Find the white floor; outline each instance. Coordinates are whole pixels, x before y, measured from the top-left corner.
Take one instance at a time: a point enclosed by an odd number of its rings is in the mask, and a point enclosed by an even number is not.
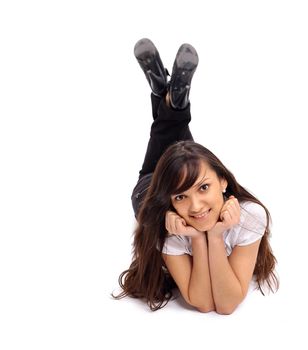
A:
[[[215,348],[242,349],[279,348],[306,349],[307,285],[307,141],[306,130],[308,81],[307,12],[305,1],[176,1],[118,1],[113,3],[96,1],[67,1],[42,2],[32,1],[1,2],[0,9],[0,328],[0,349],[158,349]],[[130,202],[130,194],[143,158],[151,123],[149,87],[133,55],[133,46],[140,37],[150,37],[159,49],[163,61],[170,71],[178,48],[184,41],[193,44],[199,53],[200,63],[194,78],[191,93],[193,119],[191,129],[196,140],[211,149],[233,172],[241,183],[253,192],[268,206],[273,218],[272,245],[279,262],[278,269],[282,286],[277,294],[264,297],[259,292],[251,292],[233,315],[202,314],[185,307],[180,298],[154,314],[140,301],[128,299],[113,301],[109,294],[117,288],[117,275],[129,265],[134,220]]]

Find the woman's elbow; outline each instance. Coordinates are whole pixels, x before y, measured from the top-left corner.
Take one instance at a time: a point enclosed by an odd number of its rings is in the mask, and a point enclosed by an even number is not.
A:
[[[196,307],[197,310],[202,313],[207,313],[215,311],[216,312],[219,314],[224,315],[230,315],[234,312],[238,305],[223,305],[218,307],[213,305],[207,305],[200,307]]]
[[[228,315],[232,314],[245,298],[245,295],[241,293],[241,294],[231,300],[219,303],[215,303],[216,312],[219,314],[224,315]]]
[[[215,311],[215,306],[214,304],[210,302],[208,303],[204,303],[200,304],[194,303],[190,301],[187,302],[197,310],[202,313],[208,313],[214,311]]]
[[[214,311],[215,311],[215,305],[213,301],[209,298],[202,301],[198,300],[192,300],[188,297],[187,297],[185,298],[184,298],[187,303],[200,312],[204,313],[208,313]]]
[[[225,315],[230,315],[234,312],[238,305],[239,304],[231,304],[229,305],[221,305],[217,306],[216,304],[216,311],[218,314]]]
[[[196,307],[196,308],[199,312],[204,313],[208,313],[214,311],[215,311],[215,307],[213,306],[208,305],[210,306]]]

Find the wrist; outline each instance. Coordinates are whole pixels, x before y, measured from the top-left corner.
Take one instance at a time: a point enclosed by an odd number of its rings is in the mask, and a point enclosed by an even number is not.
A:
[[[220,242],[224,242],[223,238],[223,234],[210,234],[208,233],[207,237],[209,242],[215,242],[213,243]]]
[[[206,236],[205,232],[198,231],[198,234],[193,236],[191,236],[191,241],[194,242],[199,243],[197,242],[202,242],[206,241]]]
[[[222,237],[224,232],[226,231],[224,229],[220,227],[218,228],[219,227],[215,227],[213,228],[212,229],[207,231],[207,234],[208,238],[213,237]]]

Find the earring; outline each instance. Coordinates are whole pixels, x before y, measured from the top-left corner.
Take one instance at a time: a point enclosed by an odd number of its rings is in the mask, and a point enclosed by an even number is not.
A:
[[[226,189],[225,188],[222,192],[222,193],[226,193]]]

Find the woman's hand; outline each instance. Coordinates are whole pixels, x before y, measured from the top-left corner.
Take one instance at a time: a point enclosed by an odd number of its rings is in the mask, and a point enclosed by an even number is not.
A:
[[[221,210],[220,217],[220,221],[218,221],[212,229],[208,231],[208,237],[212,236],[221,237],[221,236],[225,231],[238,224],[239,224],[240,220],[240,206],[238,201],[234,196],[230,196],[229,198],[224,204]]]
[[[182,235],[184,236],[197,237],[204,235],[204,232],[196,230],[193,226],[188,226],[183,218],[176,213],[172,211],[167,211],[165,218],[165,226],[169,234]]]

